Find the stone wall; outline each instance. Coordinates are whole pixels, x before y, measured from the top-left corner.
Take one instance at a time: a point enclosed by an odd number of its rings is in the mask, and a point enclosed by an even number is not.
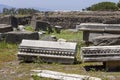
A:
[[[77,11],[74,11],[70,12],[43,12],[37,13],[37,15],[35,14],[37,20],[43,21],[44,22],[48,22],[52,25],[51,26],[59,25],[57,26],[62,26],[64,28],[75,28],[77,24],[84,23],[105,23],[110,24],[110,23],[114,24],[118,23],[116,24],[120,24],[120,11],[113,11],[115,12],[107,11],[87,11],[81,12]],[[29,25],[31,22],[32,16],[19,16],[19,17],[17,16],[18,25],[27,25],[25,24]],[[0,17],[0,24],[8,24],[10,23],[10,19],[7,17],[5,16],[3,17],[4,16]],[[14,22],[15,24],[15,21]]]
[[[47,14],[46,16],[46,12],[41,12],[37,14],[37,20],[45,21],[48,22],[53,26],[58,25],[63,27],[64,28],[75,28],[76,26],[76,24],[85,23],[89,23],[87,22],[92,23],[105,23],[110,24],[110,23],[114,24],[112,23],[117,24],[115,23],[120,24],[120,12],[118,11],[114,12],[108,11],[110,12],[104,11],[98,11],[100,12],[96,11],[91,12],[93,11],[80,12],[74,11],[72,12],[47,12]]]
[[[18,16],[20,17],[16,16],[18,17],[14,16],[6,15],[8,16],[1,16],[0,19],[0,24],[5,24],[12,25],[12,27],[18,27],[18,25],[26,25],[30,24],[32,16],[20,16],[22,17]]]
[[[26,25],[30,24],[32,16],[23,16],[21,17],[17,17],[18,23],[20,25]]]
[[[12,25],[10,26],[14,27],[18,27],[18,22],[16,17],[15,16],[11,16],[7,15],[8,16],[1,16],[0,19],[0,24]]]

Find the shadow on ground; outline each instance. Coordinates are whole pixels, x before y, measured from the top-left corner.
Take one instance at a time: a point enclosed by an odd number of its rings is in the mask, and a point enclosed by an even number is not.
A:
[[[84,66],[85,70],[88,71],[105,71],[105,66],[103,65],[91,65],[89,66]]]

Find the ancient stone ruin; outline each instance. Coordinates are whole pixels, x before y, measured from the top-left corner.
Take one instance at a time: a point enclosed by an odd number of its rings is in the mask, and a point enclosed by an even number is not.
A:
[[[9,16],[4,16],[0,17],[0,24],[12,25],[10,26],[17,28],[18,26],[18,21],[16,17],[14,16],[7,15]]]
[[[39,35],[38,32],[34,32],[24,31],[14,31],[12,32],[8,32],[4,34],[5,36],[5,41],[9,43],[22,43],[20,42],[24,39],[37,40],[39,39]]]
[[[31,21],[31,25],[35,31],[41,31],[39,30],[44,31],[48,31],[48,33],[54,32],[53,31],[51,25],[47,22],[39,20],[38,21],[34,15]]]
[[[92,43],[96,46],[98,45],[101,46],[105,46],[116,45],[120,45],[120,35],[110,35],[112,36],[108,35],[106,36],[102,36],[94,37],[96,38],[92,39]]]
[[[83,40],[89,44],[89,42],[91,42],[95,45],[97,46],[83,47],[81,49],[81,58],[83,62],[103,62],[105,64],[106,68],[106,70],[117,70],[120,65],[120,64],[118,64],[120,61],[120,48],[119,44],[120,46],[119,40],[120,42],[119,38],[120,32],[120,24],[109,24],[87,23],[83,23],[81,24],[76,26],[77,29],[83,31]]]
[[[13,30],[12,26],[10,25],[4,24],[0,24],[0,33],[3,33],[8,32]]]
[[[119,61],[120,63],[120,46],[92,46],[88,47],[82,47],[81,50],[81,58],[83,62],[104,62],[106,67],[106,70],[118,70],[116,69],[120,66]]]
[[[39,60],[45,62],[52,62],[57,63],[55,62],[62,63],[74,63],[76,57],[77,49],[76,47],[77,43],[65,42],[59,42],[47,41],[31,40],[22,40],[21,45],[20,43],[18,54],[18,58],[19,60],[28,61],[32,61]]]
[[[89,44],[91,42],[96,44],[95,41],[96,40],[92,40],[99,36],[111,36],[111,38],[115,36],[115,35],[119,35],[120,33],[120,24],[109,24],[95,23],[81,23],[81,24],[76,26],[77,29],[81,31],[83,31],[83,40],[87,43]]]

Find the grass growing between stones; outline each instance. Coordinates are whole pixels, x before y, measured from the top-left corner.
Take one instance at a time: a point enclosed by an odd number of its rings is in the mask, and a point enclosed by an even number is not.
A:
[[[18,49],[17,51],[18,45],[14,44],[9,44],[4,42],[0,42],[0,80],[33,80],[31,79],[38,80],[51,80],[53,79],[40,78],[37,76],[33,76],[32,78],[30,74],[32,74],[31,70],[36,69],[46,70],[50,70],[62,72],[73,74],[87,75],[95,77],[99,77],[103,79],[104,80],[120,80],[120,76],[119,78],[120,72],[106,72],[104,68],[100,68],[99,70],[99,66],[100,67],[102,63],[83,63],[69,64],[71,65],[67,64],[63,64],[53,63],[52,64],[37,62],[39,63],[20,63],[17,59],[17,55]],[[81,46],[84,46],[83,42],[81,42],[82,38],[82,32],[72,32],[65,30],[64,29],[61,33],[61,34],[52,33],[52,35],[56,35],[59,38],[63,38],[67,40],[68,41],[77,41],[78,45],[78,51],[77,58],[80,62],[80,54],[79,50]]]
[[[10,44],[6,43],[3,41],[4,42],[0,42],[0,65],[5,62],[7,62],[11,61],[15,59],[15,53],[17,53],[17,45],[15,44]]]
[[[52,35],[56,35],[57,38],[62,38],[68,40],[66,41],[76,42],[80,42],[82,39],[82,32],[74,32],[66,30],[62,30],[60,34],[52,33]]]
[[[34,30],[32,26],[25,26],[25,30],[30,31],[32,31],[33,33]]]

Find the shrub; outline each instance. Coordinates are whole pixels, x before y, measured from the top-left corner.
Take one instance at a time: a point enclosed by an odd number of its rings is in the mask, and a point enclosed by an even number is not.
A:
[[[118,10],[117,4],[113,2],[102,2],[95,4],[90,7],[86,8],[86,10],[95,11],[113,11]]]

